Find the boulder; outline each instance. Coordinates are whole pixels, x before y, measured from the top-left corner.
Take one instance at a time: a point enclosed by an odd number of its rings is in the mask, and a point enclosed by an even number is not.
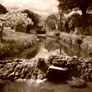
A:
[[[43,75],[41,74],[40,73],[37,77],[37,79],[43,80],[41,79],[43,79]]]
[[[23,69],[23,65],[21,64],[20,63],[19,70],[22,70]]]
[[[19,78],[20,76],[19,72],[16,72],[15,75],[15,77]]]
[[[15,76],[14,72],[12,73],[10,73],[7,77],[8,79],[13,80],[14,80],[14,74]]]
[[[14,72],[16,72],[19,68],[19,64],[15,67]]]
[[[2,79],[6,79],[9,73],[9,70],[5,70],[7,71],[1,71],[2,73],[0,75],[1,80]]]
[[[38,69],[35,69],[32,74],[32,78],[31,76],[32,79],[37,79],[38,73]]]
[[[18,62],[14,62],[13,65],[13,67],[16,67],[18,64]]]
[[[39,69],[37,77],[37,79],[43,80],[42,79],[46,78],[47,74],[48,73],[45,73]]]
[[[74,59],[78,59],[78,57],[74,55],[72,58]]]
[[[52,62],[53,65],[59,67],[65,67],[66,63],[67,62],[62,60],[59,60]]]
[[[9,71],[11,74],[13,72],[13,68],[10,68]]]
[[[26,78],[26,74],[27,74],[25,70],[25,68],[23,68],[21,72],[21,76],[24,78]]]
[[[58,67],[51,65],[48,70],[47,77],[47,78],[52,79],[50,78],[57,79],[62,79],[60,80],[66,79],[66,78],[68,74],[68,68],[67,67],[63,67],[62,69],[62,67]]]
[[[10,71],[8,70],[6,70],[4,74],[7,79],[8,74],[9,76]]]
[[[31,78],[31,74],[29,72],[28,74],[27,72],[26,79]]]
[[[27,68],[25,68],[25,73],[26,75],[29,71],[29,69]]]
[[[20,78],[23,79],[26,77],[23,75],[21,75]]]

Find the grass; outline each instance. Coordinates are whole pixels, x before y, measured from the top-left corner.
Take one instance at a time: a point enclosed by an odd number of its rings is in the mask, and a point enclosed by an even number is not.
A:
[[[4,28],[3,35],[3,40],[2,45],[0,42],[0,44],[2,48],[0,48],[1,52],[0,50],[0,58],[2,58],[8,56],[12,56],[22,51],[23,49],[33,46],[36,42],[37,37],[36,36],[32,34],[28,34],[19,32],[14,32],[13,30],[6,28]]]

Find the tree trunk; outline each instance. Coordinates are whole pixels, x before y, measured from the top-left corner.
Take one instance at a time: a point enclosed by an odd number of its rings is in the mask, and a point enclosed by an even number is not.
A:
[[[3,38],[3,33],[2,35],[3,31],[3,24],[1,27],[1,31],[0,29],[1,33],[1,40],[0,38],[1,42],[1,47],[0,47],[2,50],[2,46]]]
[[[2,37],[3,33],[2,35],[3,29],[3,24],[1,27],[1,44],[3,40],[3,35]]]
[[[81,8],[83,16],[87,15],[86,14],[86,10],[88,9],[83,7]]]
[[[62,31],[62,14],[60,14],[60,31]]]

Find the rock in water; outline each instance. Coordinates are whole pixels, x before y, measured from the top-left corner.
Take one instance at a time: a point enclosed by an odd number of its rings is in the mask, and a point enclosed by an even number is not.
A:
[[[68,85],[72,87],[84,87],[86,85],[86,81],[82,80],[84,79],[76,78],[78,79],[75,79],[67,81]]]

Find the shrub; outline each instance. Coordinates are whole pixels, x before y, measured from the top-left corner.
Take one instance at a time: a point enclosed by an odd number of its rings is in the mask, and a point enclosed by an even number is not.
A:
[[[76,28],[77,28],[77,31],[79,31],[79,33],[84,35],[90,35],[91,33],[90,29],[89,29],[90,25],[92,25],[92,15],[91,14],[88,14],[88,15],[84,16],[77,14],[76,13],[72,15],[70,17],[68,17],[68,27],[71,30],[72,29],[73,32],[76,31]],[[73,30],[74,29],[74,30]],[[76,33],[76,32],[75,32]]]
[[[68,22],[69,28],[80,26],[81,26],[81,22],[79,22],[80,19],[80,15],[75,13],[75,14],[72,15],[68,18]]]
[[[51,29],[53,29],[51,30],[55,29],[55,21],[51,19],[47,22],[47,26]]]
[[[0,58],[7,57],[8,56],[12,56],[20,52],[24,49],[32,46],[36,43],[36,39],[37,39],[35,35],[31,34],[27,34],[19,32],[15,32],[7,30],[5,30],[3,31],[4,35],[3,37],[2,50],[0,47]],[[0,44],[1,46],[1,42]]]
[[[27,30],[26,29],[27,25],[31,25],[30,24],[32,25],[33,23],[31,19],[27,17],[27,14],[26,13],[22,13],[19,11],[9,11],[8,13],[0,15],[0,17],[2,17],[6,19],[5,23],[4,24],[5,27],[8,27],[15,28],[16,31],[23,32],[21,31],[25,32],[23,29]],[[22,29],[19,28],[23,27]],[[2,21],[1,20],[1,22],[2,22]],[[19,27],[19,26],[20,26],[21,27]]]
[[[0,4],[0,14],[4,14],[8,12],[6,8],[5,6],[4,8],[4,6]]]

